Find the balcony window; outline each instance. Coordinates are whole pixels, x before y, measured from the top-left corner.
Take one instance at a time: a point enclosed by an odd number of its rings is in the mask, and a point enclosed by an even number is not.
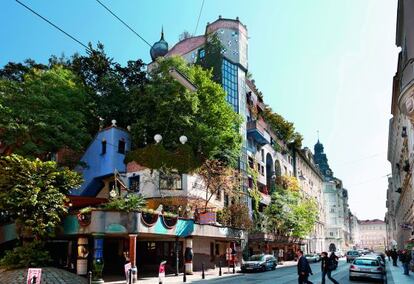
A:
[[[134,176],[130,178],[129,179],[129,184],[130,190],[134,191],[135,192],[139,192],[140,188],[140,177],[141,176],[138,175]]]
[[[103,140],[101,143],[101,153],[102,155],[106,153],[106,148],[107,144],[106,140]]]
[[[180,174],[176,173],[170,173],[166,174],[164,173],[160,173],[159,184],[160,191],[161,190],[182,190],[182,177]]]
[[[205,49],[201,48],[203,49],[199,49],[198,54],[199,59],[201,59],[205,57]]]
[[[118,141],[118,153],[125,154],[125,148],[126,144],[124,140],[122,139]]]

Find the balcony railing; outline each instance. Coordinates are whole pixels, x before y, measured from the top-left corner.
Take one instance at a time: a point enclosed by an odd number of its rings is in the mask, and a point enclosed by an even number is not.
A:
[[[265,144],[269,144],[271,141],[271,137],[267,130],[267,126],[265,122],[257,120],[253,120],[255,121],[248,121],[247,124],[247,134],[255,139],[258,143],[263,145]]]

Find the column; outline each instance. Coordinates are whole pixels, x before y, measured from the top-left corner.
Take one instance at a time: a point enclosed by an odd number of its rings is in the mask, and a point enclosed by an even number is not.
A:
[[[89,251],[88,246],[88,239],[85,237],[80,237],[79,239],[78,237],[77,248],[77,254],[76,269],[76,273],[79,275],[86,275],[88,271],[88,267],[87,266],[88,262],[87,258],[88,258]]]
[[[175,275],[178,276],[179,274],[179,241],[178,237],[176,237],[175,242],[175,255],[176,259],[175,260],[175,270],[176,268]]]
[[[185,264],[185,272],[188,274],[193,274],[193,241],[191,237],[185,239],[185,252],[184,256]]]
[[[129,254],[131,266],[132,279],[132,283],[138,283],[138,272],[136,264],[136,242],[137,234],[130,234],[129,237]]]
[[[94,241],[94,250],[92,268],[92,273],[93,277],[92,282],[94,284],[103,284],[104,282],[102,276],[104,264],[103,253],[104,234],[95,234],[93,235]]]

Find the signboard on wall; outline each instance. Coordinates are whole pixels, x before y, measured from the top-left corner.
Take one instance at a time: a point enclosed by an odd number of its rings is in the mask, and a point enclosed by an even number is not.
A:
[[[38,268],[29,268],[28,271],[27,280],[27,284],[39,284],[41,283],[41,279],[42,269]],[[34,279],[35,277],[36,281],[34,283]]]
[[[216,213],[214,212],[206,212],[199,215],[199,220],[200,224],[215,224],[216,222]]]

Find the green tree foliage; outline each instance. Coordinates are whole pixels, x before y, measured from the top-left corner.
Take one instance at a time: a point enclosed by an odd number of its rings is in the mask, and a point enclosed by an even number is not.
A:
[[[16,222],[18,234],[20,238],[34,238],[38,240],[53,236],[55,227],[60,223],[62,217],[67,211],[65,204],[66,196],[72,188],[80,187],[81,182],[81,178],[79,174],[65,168],[59,169],[55,162],[43,162],[38,159],[34,160],[29,160],[17,155],[0,157],[0,211],[7,211]]]
[[[246,204],[240,200],[236,199],[233,203],[228,206],[217,212],[217,221],[222,225],[227,227],[231,227],[245,230],[249,230],[253,225],[250,217],[248,208]]]
[[[278,190],[273,193],[272,196],[270,205],[266,208],[265,213],[267,217],[267,230],[276,234],[286,235],[290,234],[294,236],[303,238],[311,232],[318,217],[318,209],[315,201],[304,196],[300,192],[297,187],[297,182],[292,181],[292,177],[288,178],[285,178],[283,183],[279,185]]]
[[[44,244],[39,241],[31,241],[33,242],[27,243],[23,246],[16,247],[12,250],[6,251],[5,255],[0,261],[0,266],[10,269],[25,267],[39,267],[47,265],[52,260],[48,251],[44,249]]]
[[[153,138],[155,134],[162,134],[162,150],[167,152],[170,158],[165,160],[152,161],[150,155],[137,155],[132,152],[126,160],[134,160],[140,164],[151,168],[163,166],[185,172],[193,170],[198,167],[207,159],[216,159],[229,164],[237,160],[241,146],[241,137],[238,131],[241,121],[240,116],[234,112],[225,100],[226,94],[219,84],[215,83],[211,80],[211,72],[207,71],[196,65],[190,66],[186,64],[184,60],[178,57],[160,59],[149,75],[149,81],[143,92],[132,105],[138,115],[136,120],[132,127],[132,136],[134,144],[138,148],[142,148],[146,151],[153,150],[150,145],[154,143]],[[170,76],[169,72],[172,67],[186,76],[191,82],[197,86],[197,91],[191,92]],[[189,156],[193,156],[197,164],[186,168],[182,160]],[[185,150],[181,145],[178,138],[182,135],[189,137]],[[146,156],[147,160],[140,158]]]
[[[89,44],[90,51],[88,51],[86,56],[75,54],[67,64],[69,68],[78,75],[86,87],[91,103],[91,115],[89,119],[90,130],[94,135],[97,131],[100,123],[105,126],[110,125],[113,119],[117,120],[117,125],[125,128],[133,122],[133,117],[137,114],[131,106],[133,100],[139,99],[131,93],[136,95],[141,92],[146,81],[146,72],[143,70],[144,64],[141,60],[129,60],[125,68],[106,55],[103,44],[99,43],[96,48]],[[62,59],[52,58],[51,64],[62,64]]]
[[[222,79],[222,51],[223,47],[219,38],[216,33],[211,33],[207,38],[206,43],[204,47],[204,57],[198,56],[196,63],[204,68],[204,69],[211,70],[213,76],[212,77],[213,80],[221,85]]]
[[[47,154],[55,152],[65,146],[74,150],[80,150],[91,137],[87,134],[85,116],[88,111],[86,106],[87,102],[85,90],[72,72],[60,66],[55,66],[50,69],[44,70],[33,68],[27,69],[22,65],[12,71],[6,76],[4,72],[7,68],[3,69],[3,74],[0,80],[0,149],[3,154],[17,153],[26,156],[44,158]]]
[[[286,120],[279,114],[273,112],[271,108],[268,105],[262,114],[265,120],[270,126],[277,136],[285,142],[288,143],[293,143],[295,147],[300,149],[302,145],[303,138],[301,134],[295,131],[295,128],[293,123]]]
[[[117,197],[112,199],[107,203],[103,204],[101,207],[102,209],[113,210],[122,211],[127,212],[136,211],[145,207],[146,206],[146,202],[144,198],[140,195],[136,194],[128,194],[128,195],[121,197]]]

